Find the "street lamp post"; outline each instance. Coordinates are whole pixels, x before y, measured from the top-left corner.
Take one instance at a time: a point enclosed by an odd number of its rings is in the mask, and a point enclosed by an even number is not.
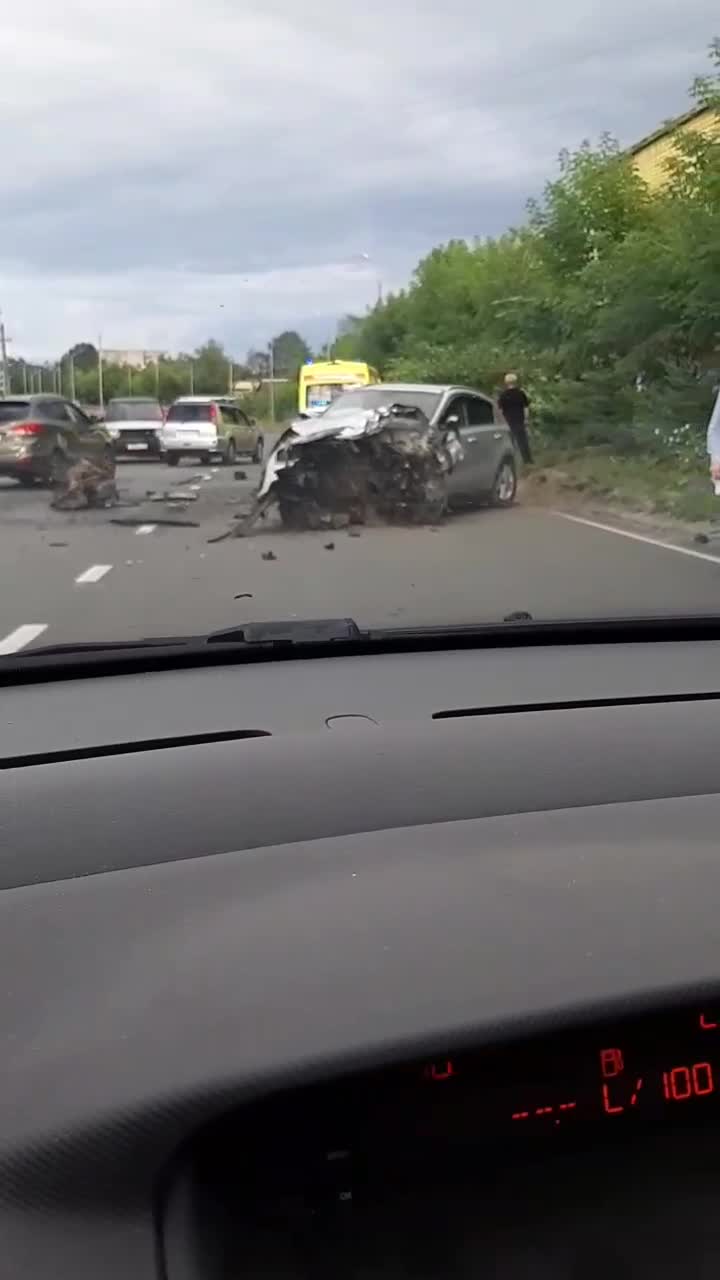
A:
[[[270,379],[269,383],[270,393],[270,412],[271,424],[275,426],[275,403],[274,380],[274,342],[272,339],[269,344],[269,369]]]
[[[101,415],[104,415],[104,396],[103,373],[102,335],[100,333],[98,343],[98,398]]]

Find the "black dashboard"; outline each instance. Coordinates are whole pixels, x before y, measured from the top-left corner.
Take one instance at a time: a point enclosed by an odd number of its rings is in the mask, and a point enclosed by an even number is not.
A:
[[[220,1276],[704,1276],[716,1273],[720,1257],[715,1154],[720,1113],[720,976],[717,643],[533,649],[498,652],[424,655],[414,694],[396,659],[339,657],[313,664],[293,697],[289,662],[61,683],[51,687],[52,716],[42,737],[38,685],[4,689],[0,749],[0,1015],[3,1087],[0,1102],[0,1275],[41,1279],[215,1280]],[[566,664],[562,706],[548,706]],[[327,725],[340,715],[360,720],[339,732]],[[607,705],[568,705],[589,695]]]
[[[350,1276],[599,1275],[669,1274],[669,1257],[689,1275],[717,1261],[718,1227],[707,1203],[720,1192],[714,1137],[720,1120],[720,1026],[713,1012],[686,1006],[654,1015],[481,1049],[464,1045],[436,1057],[385,1066],[280,1095],[223,1116],[190,1141],[170,1168],[160,1210],[167,1275],[213,1278],[271,1274],[278,1277]]]

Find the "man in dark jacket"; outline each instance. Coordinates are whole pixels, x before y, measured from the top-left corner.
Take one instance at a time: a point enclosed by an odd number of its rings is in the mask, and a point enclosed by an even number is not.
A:
[[[532,456],[528,438],[527,419],[530,402],[525,392],[519,384],[517,375],[509,372],[504,378],[504,387],[498,398],[498,403],[512,434],[516,447],[525,463],[532,463]]]

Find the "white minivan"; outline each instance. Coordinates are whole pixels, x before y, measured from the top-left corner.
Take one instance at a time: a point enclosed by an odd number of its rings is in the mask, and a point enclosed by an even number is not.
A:
[[[205,464],[218,457],[227,464],[232,464],[239,455],[248,455],[253,462],[261,463],[263,458],[263,438],[254,420],[248,417],[235,401],[227,397],[207,396],[188,396],[178,398],[170,407],[161,431],[161,440],[164,456],[170,466],[176,465],[183,456],[197,457]]]

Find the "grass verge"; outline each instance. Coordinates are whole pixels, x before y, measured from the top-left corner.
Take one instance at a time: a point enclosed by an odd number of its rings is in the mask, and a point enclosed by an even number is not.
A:
[[[537,463],[527,474],[532,488],[550,482],[554,492],[600,499],[605,504],[646,513],[662,515],[689,522],[720,520],[720,499],[715,498],[707,469],[702,469],[695,463],[689,465],[675,460],[614,454],[608,449],[596,447],[574,452],[560,451],[544,445],[537,449]]]

